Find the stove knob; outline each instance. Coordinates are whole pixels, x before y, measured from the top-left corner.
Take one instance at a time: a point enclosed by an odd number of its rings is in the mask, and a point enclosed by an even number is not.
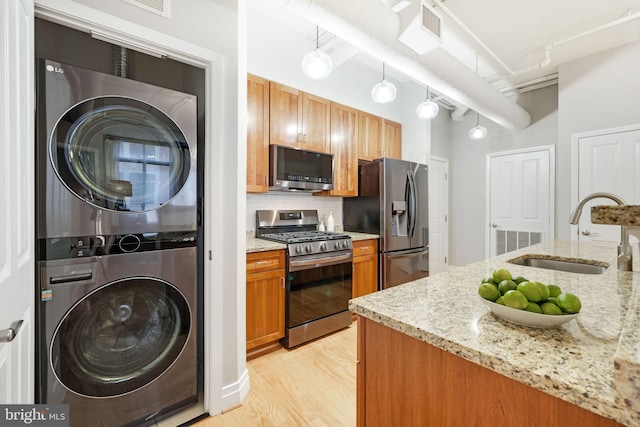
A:
[[[311,253],[312,251],[312,247],[309,243],[307,246],[306,244],[306,252]]]
[[[325,251],[327,250],[327,246],[325,242],[324,242],[320,244],[320,249],[321,251]]]
[[[297,254],[301,254],[302,252],[302,246],[296,246],[295,249],[295,253]]]
[[[334,247],[335,245],[335,249],[340,249],[340,242],[338,241],[336,241]]]
[[[349,246],[349,242],[350,241],[346,240],[344,241],[343,242],[343,248],[348,248]]]

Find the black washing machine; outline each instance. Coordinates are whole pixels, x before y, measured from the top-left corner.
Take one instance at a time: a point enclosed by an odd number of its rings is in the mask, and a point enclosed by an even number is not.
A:
[[[94,245],[78,246],[78,241],[63,239],[51,245],[48,252],[51,259],[38,262],[40,311],[39,391],[42,403],[63,403],[69,405],[71,427],[139,426],[152,424],[167,414],[197,402],[196,271],[195,233],[177,233],[172,234],[142,236],[142,243],[134,245],[117,237],[109,237],[113,250],[109,253],[101,240]],[[72,258],[62,258],[65,246]],[[136,247],[136,252],[125,252]],[[86,236],[88,242],[95,241]]]

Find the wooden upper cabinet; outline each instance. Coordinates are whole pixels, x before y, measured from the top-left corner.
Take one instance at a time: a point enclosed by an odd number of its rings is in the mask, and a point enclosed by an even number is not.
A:
[[[371,161],[372,160],[382,157],[382,119],[379,117],[365,112],[359,111],[359,127],[358,150],[358,159]]]
[[[274,82],[270,82],[270,144],[287,145],[297,145],[301,128],[300,119],[302,106],[299,102],[300,91]]]
[[[269,95],[270,89],[268,80],[252,75],[248,75],[247,88],[247,173],[246,192],[268,192],[269,149]]]
[[[330,101],[272,81],[270,87],[270,144],[287,145],[314,151],[329,152],[330,148],[329,140],[330,124]]]
[[[358,196],[358,158],[357,154],[358,148],[358,110],[336,103],[331,102],[331,131],[330,144],[331,152],[334,156],[334,190],[325,193],[332,196]]]
[[[315,151],[326,152],[330,152],[330,109],[331,104],[329,100],[313,95],[307,93],[303,93],[302,100],[302,136],[303,140],[302,144],[302,148]]]
[[[382,136],[383,156],[386,157],[396,159],[402,159],[402,127],[400,123],[394,122],[389,120],[383,119],[382,126]]]
[[[395,122],[364,112],[360,112],[359,125],[359,148],[358,159],[368,161],[383,157],[398,159],[402,159],[402,127],[400,123]]]

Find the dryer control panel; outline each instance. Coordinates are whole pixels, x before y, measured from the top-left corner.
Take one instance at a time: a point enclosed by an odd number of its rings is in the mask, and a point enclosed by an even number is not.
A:
[[[149,233],[137,234],[113,235],[101,236],[103,235],[40,239],[38,243],[38,259],[42,261],[48,260],[65,259],[137,252],[152,251],[197,246],[197,231],[192,231],[180,232]]]

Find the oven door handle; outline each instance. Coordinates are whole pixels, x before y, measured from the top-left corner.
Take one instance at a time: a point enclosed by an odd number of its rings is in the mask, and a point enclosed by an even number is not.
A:
[[[289,263],[289,271],[298,271],[307,269],[323,267],[347,262],[351,262],[353,259],[352,251],[347,254],[344,254],[336,256],[320,257],[321,258],[313,257],[315,258],[306,257],[302,260],[298,260],[294,258],[290,258]]]

